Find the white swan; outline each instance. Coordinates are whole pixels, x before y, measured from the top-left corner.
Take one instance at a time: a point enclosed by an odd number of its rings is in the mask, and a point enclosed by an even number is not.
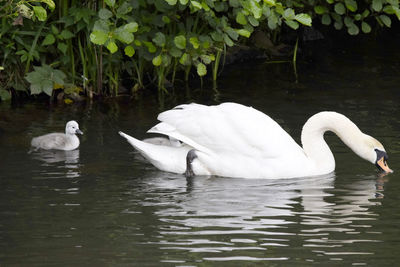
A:
[[[65,133],[52,133],[37,137],[33,138],[31,142],[31,146],[35,147],[35,149],[44,149],[48,150],[52,149],[59,150],[73,150],[79,147],[80,142],[76,134],[84,134],[79,128],[79,124],[75,121],[70,121],[66,123]]]
[[[178,106],[173,109],[160,113],[158,118],[161,122],[147,132],[152,133],[157,133],[169,136],[170,141],[143,142],[122,132],[118,132],[125,139],[157,168],[164,171],[179,173],[185,173],[189,176],[196,175],[213,175],[231,177],[254,178],[288,178],[321,175],[333,172],[335,168],[335,162],[333,154],[323,138],[325,131],[332,131],[359,156],[372,163],[385,172],[392,172],[387,165],[387,155],[382,144],[372,137],[361,132],[357,126],[345,116],[335,112],[320,112],[311,117],[304,125],[301,136],[303,148],[298,145],[275,121],[263,113],[253,108],[233,103],[225,103],[215,106],[207,106],[193,103]]]

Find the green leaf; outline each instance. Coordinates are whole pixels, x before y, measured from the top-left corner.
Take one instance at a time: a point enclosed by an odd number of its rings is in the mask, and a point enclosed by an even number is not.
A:
[[[184,35],[179,35],[174,38],[174,42],[177,48],[178,47],[180,49],[185,49],[186,47],[186,39]]]
[[[195,1],[190,1],[191,5],[196,8],[198,9],[202,9],[202,6],[199,2]]]
[[[107,47],[107,48],[112,54],[116,52],[118,49],[118,48],[115,42],[113,41],[109,41],[106,47]]]
[[[100,19],[105,20],[106,20],[112,17],[113,15],[111,11],[107,9],[103,8],[99,10],[98,14]]]
[[[40,0],[40,2],[45,3],[50,9],[51,10],[53,11],[55,8],[55,4],[53,0]]]
[[[371,28],[369,24],[363,21],[361,24],[361,26],[362,32],[366,33],[370,33],[371,32]]]
[[[387,27],[391,27],[391,21],[390,17],[389,17],[386,15],[380,15],[379,17],[383,24]]]
[[[53,91],[53,83],[52,81],[48,79],[44,79],[41,84],[41,88],[43,92],[47,94],[49,96],[51,96]]]
[[[104,2],[110,7],[114,7],[115,3],[115,0],[105,0]]]
[[[320,15],[325,13],[326,12],[326,8],[323,6],[322,6],[316,5],[318,6],[314,6],[314,9],[315,13]]]
[[[162,62],[162,58],[161,55],[159,55],[155,57],[152,59],[152,64],[155,66],[160,66]]]
[[[202,76],[206,75],[207,71],[206,67],[203,63],[199,63],[197,66],[197,74],[200,76]]]
[[[308,14],[302,13],[298,14],[297,14],[294,19],[302,24],[307,26],[311,26],[312,21],[311,17]]]
[[[59,34],[59,32],[58,28],[54,25],[52,25],[51,28],[53,34],[55,35]]]
[[[131,46],[126,46],[124,50],[125,54],[126,55],[130,57],[132,57],[135,53],[135,49]]]
[[[341,15],[345,14],[346,10],[344,5],[342,4],[344,3],[337,3],[336,5],[335,3],[334,9],[337,14]]]
[[[188,2],[188,0],[179,0],[182,5],[186,5]]]
[[[357,25],[353,24],[349,27],[348,28],[348,33],[351,35],[357,35],[359,33],[359,29]]]
[[[336,30],[339,30],[343,28],[343,22],[341,21],[337,21],[339,20],[335,21],[334,26]]]
[[[262,9],[257,1],[252,0],[248,0],[250,5],[250,9],[253,14],[253,16],[257,19],[261,18],[262,13]]]
[[[174,6],[172,5],[176,5],[177,1],[178,0],[165,0],[168,4]]]
[[[116,31],[114,33],[114,37],[120,41],[126,44],[128,44],[132,43],[134,39],[134,35],[131,33],[125,30],[124,27],[116,29]]]
[[[249,38],[251,34],[251,32],[247,30],[243,29],[238,29],[240,30],[236,30],[236,31],[238,34],[247,38]]]
[[[145,41],[143,42],[146,47],[147,47],[149,52],[151,53],[155,53],[157,50],[157,49],[153,44],[152,42]]]
[[[164,47],[166,42],[166,39],[164,34],[160,32],[157,32],[155,35],[155,36],[152,40],[156,45],[160,47]]]
[[[354,0],[345,0],[345,4],[347,9],[353,12],[355,12],[356,11],[358,7],[357,6],[357,2]]]
[[[259,26],[259,20],[253,17],[254,16],[251,16],[247,17],[247,18],[251,25],[255,27]]]
[[[40,21],[45,21],[47,18],[47,13],[45,9],[41,6],[33,6],[33,10],[35,15],[38,19]]]
[[[58,49],[65,55],[67,51],[68,47],[65,43],[59,42],[57,46]]]
[[[226,45],[227,45],[231,47],[234,45],[234,42],[230,39],[228,35],[224,34],[223,39]]]
[[[6,101],[11,99],[11,95],[10,92],[4,89],[0,89],[0,98],[2,101]]]
[[[381,11],[383,6],[382,1],[383,0],[373,0],[372,3],[372,9],[377,12],[380,12]]]
[[[74,34],[68,30],[64,29],[61,33],[62,34],[60,34],[63,39],[69,39],[75,36],[74,35]]]
[[[182,51],[175,47],[171,47],[169,51],[169,54],[174,57],[177,58],[182,56]]]
[[[321,23],[325,25],[330,25],[331,23],[331,16],[330,18],[329,14],[323,14],[321,19]]]
[[[55,38],[53,34],[50,33],[46,35],[42,43],[42,46],[51,45],[55,42]]]
[[[297,30],[299,26],[298,22],[297,22],[293,20],[285,20],[284,22],[290,27],[295,30]]]
[[[246,17],[245,16],[242,12],[238,12],[236,16],[236,22],[242,25],[246,25],[247,23]]]
[[[191,64],[190,56],[186,53],[184,53],[179,60],[180,64],[187,66]]]
[[[124,25],[124,29],[127,31],[132,33],[137,32],[138,28],[138,23],[134,22],[130,22],[132,23],[127,23],[129,24]]]
[[[199,41],[197,37],[191,37],[189,40],[189,41],[195,49],[197,49],[201,46],[200,45]]]
[[[90,39],[92,43],[100,45],[102,45],[106,42],[108,38],[108,34],[102,31],[93,31],[90,35]]]
[[[282,16],[283,16],[284,19],[289,20],[293,20],[295,16],[295,13],[293,9],[289,8],[285,9],[285,10]]]
[[[162,21],[167,24],[169,24],[171,21],[169,17],[167,16],[162,16]]]

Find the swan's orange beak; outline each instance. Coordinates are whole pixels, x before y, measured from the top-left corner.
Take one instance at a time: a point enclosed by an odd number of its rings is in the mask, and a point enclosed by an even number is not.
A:
[[[381,157],[376,163],[376,164],[378,167],[379,168],[386,173],[393,173],[393,170],[390,169],[384,157]]]

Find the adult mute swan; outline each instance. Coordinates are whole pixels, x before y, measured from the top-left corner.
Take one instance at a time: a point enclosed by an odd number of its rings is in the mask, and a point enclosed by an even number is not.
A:
[[[361,132],[355,124],[342,114],[326,111],[318,113],[308,119],[303,128],[301,136],[303,148],[298,145],[277,123],[268,116],[253,108],[234,103],[225,103],[214,106],[208,106],[192,103],[177,106],[173,109],[160,113],[158,118],[161,122],[147,132],[166,135],[170,139],[141,141],[122,132],[118,132],[125,139],[158,169],[175,173],[184,173],[188,176],[201,175],[213,175],[229,177],[254,178],[288,178],[321,175],[333,172],[335,168],[335,162],[334,157],[323,136],[326,131],[332,131],[359,156],[374,164],[380,169],[388,173],[393,171],[387,166],[387,154],[381,143],[372,137]]]
[[[65,133],[50,133],[42,136],[36,137],[32,139],[31,144],[36,149],[44,149],[48,150],[52,149],[59,150],[73,150],[78,147],[80,143],[79,139],[75,134],[84,134],[79,128],[79,124],[75,121],[70,121],[66,123]]]

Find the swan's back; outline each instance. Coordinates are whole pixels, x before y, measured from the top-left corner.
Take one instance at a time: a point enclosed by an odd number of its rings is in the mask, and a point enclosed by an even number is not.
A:
[[[198,104],[185,104],[159,114],[158,119],[162,122],[153,128],[148,132],[156,132],[172,136],[180,140],[182,136],[187,140],[182,140],[197,149],[209,153],[211,151],[218,154],[231,153],[239,153],[244,156],[252,157],[273,158],[278,158],[289,149],[293,153],[303,153],[301,148],[297,144],[277,123],[264,113],[249,107],[234,103],[225,103],[215,106],[206,106]]]

